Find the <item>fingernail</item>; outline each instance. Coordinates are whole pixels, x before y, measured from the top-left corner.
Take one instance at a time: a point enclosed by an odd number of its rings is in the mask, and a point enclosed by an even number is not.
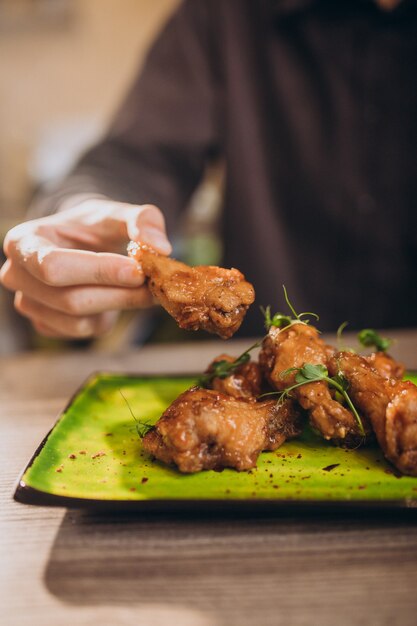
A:
[[[157,229],[151,226],[143,226],[140,230],[139,239],[143,242],[148,244],[155,248],[160,252],[164,254],[171,254],[172,248],[164,233]]]
[[[122,268],[118,271],[118,280],[121,285],[129,287],[140,286],[144,283],[144,277],[139,267],[136,264],[131,266],[126,266]]]

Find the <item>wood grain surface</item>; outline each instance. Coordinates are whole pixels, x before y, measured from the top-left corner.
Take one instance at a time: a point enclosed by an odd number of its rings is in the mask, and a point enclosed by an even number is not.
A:
[[[28,354],[0,360],[0,466],[0,624],[5,626],[78,625],[192,626],[277,625],[293,626],[362,625],[413,626],[417,623],[417,528],[415,511],[389,513],[343,512],[280,513],[272,517],[199,516],[198,507],[193,517],[102,514],[20,505],[11,500],[16,478],[72,393],[91,372],[99,370],[147,373],[200,371],[212,357],[225,349],[225,343],[209,342],[166,347],[158,346],[118,355],[83,352],[52,355]],[[417,331],[401,331],[393,351],[411,368],[417,368]],[[248,343],[228,342],[227,349],[237,355]]]

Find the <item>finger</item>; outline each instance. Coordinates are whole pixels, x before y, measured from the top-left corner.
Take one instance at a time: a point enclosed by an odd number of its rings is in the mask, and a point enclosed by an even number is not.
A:
[[[56,247],[49,241],[42,237],[31,234],[17,241],[8,241],[6,248],[9,257],[23,266],[25,270],[43,283],[54,286],[90,285],[107,285],[133,287],[138,287],[144,283],[144,276],[137,264],[133,259],[121,255],[110,253],[97,253],[89,251],[61,248]]]
[[[33,327],[37,333],[47,338],[54,339],[60,339],[64,340],[77,339],[69,336],[65,334],[53,329],[43,322],[41,321],[35,321],[31,320]]]
[[[32,299],[53,309],[71,315],[83,316],[99,314],[111,310],[118,310],[152,307],[152,297],[148,289],[144,286],[137,288],[126,288],[107,286],[86,286],[52,287],[38,280],[19,266],[8,261],[2,270],[2,281],[4,286],[11,291],[21,291]]]
[[[112,311],[107,313],[96,315],[81,317],[67,315],[50,308],[24,295],[20,292],[17,292],[15,298],[15,309],[22,315],[30,319],[35,324],[42,325],[58,336],[63,336],[71,338],[84,338],[98,336],[108,332],[114,324],[117,318],[117,313]]]
[[[4,277],[9,273],[11,266],[11,262],[10,260],[6,260],[6,261],[2,266],[0,269],[0,284],[2,284],[7,288],[4,282]]]
[[[66,335],[52,329],[42,322],[36,321],[32,321],[32,325],[37,333],[45,337],[53,339],[69,339]]]
[[[131,240],[138,241],[146,243],[154,248],[159,252],[165,255],[169,255],[172,251],[172,247],[167,237],[166,232],[165,220],[161,211],[156,207],[152,205],[142,205],[144,206],[132,209],[130,215],[127,216],[127,224],[128,234]]]
[[[80,247],[73,244],[81,239],[87,249],[101,250],[107,250],[109,245],[114,247],[115,241],[127,245],[129,239],[147,243],[163,254],[169,254],[172,249],[166,235],[165,220],[163,215],[159,208],[153,205],[135,205],[119,202],[92,199],[82,202],[78,209],[63,212],[50,218],[56,221],[56,229],[64,243],[68,240],[68,247]],[[83,227],[80,234],[80,225]]]

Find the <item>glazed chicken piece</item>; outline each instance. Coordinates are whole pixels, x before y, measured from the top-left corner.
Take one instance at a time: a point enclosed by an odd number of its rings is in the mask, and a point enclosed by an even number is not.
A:
[[[317,329],[312,326],[300,323],[296,323],[283,329],[271,327],[268,334],[263,343],[259,358],[260,364],[265,377],[274,389],[282,391],[295,383],[296,372],[291,372],[283,377],[282,373],[290,368],[300,368],[307,364],[321,364],[326,366],[334,352],[333,348],[325,343],[320,337]],[[313,428],[319,431],[326,440],[332,440],[339,445],[354,447],[362,443],[364,438],[357,421],[352,413],[340,403],[334,399],[326,381],[318,381],[303,385],[293,390],[291,394],[308,413],[310,422]],[[370,430],[368,424],[364,431]]]
[[[242,399],[250,401],[256,401],[256,398],[261,394],[262,388],[262,375],[260,366],[257,362],[249,361],[239,366],[227,376],[223,378],[219,377],[214,377],[209,380],[206,386],[211,389],[218,391],[238,399]],[[222,354],[215,359],[204,373],[209,376],[213,371],[214,365],[222,361],[232,363],[237,359],[226,354]]]
[[[305,363],[326,365],[328,360],[334,353],[334,349],[322,340],[316,327],[302,323],[295,323],[282,329],[272,326],[263,342],[259,358],[259,362],[264,375],[274,389],[281,391],[294,382],[295,373],[289,374],[283,378],[280,373],[291,368],[301,368]]]
[[[183,263],[159,254],[146,245],[131,242],[128,249],[130,256],[138,260],[148,281],[148,286],[152,294],[183,329],[194,330],[203,329],[226,339],[232,336],[239,328],[248,308],[253,302],[255,297],[254,288],[237,269],[228,269],[212,266],[202,266],[190,267]]]
[[[299,435],[301,426],[301,415],[291,400],[277,406],[276,400],[253,403],[233,398],[220,392],[195,387],[186,391],[177,398],[163,414],[153,429],[146,434],[143,440],[144,449],[162,462],[169,464],[174,463],[182,473],[191,473],[209,469],[235,468],[240,471],[253,468],[261,451],[266,450],[276,450],[286,439]]]
[[[379,351],[365,357],[369,364],[384,378],[402,380],[405,373],[405,366],[401,363],[397,361],[391,356],[385,352]]]
[[[402,472],[410,475],[417,476],[417,388],[412,382],[384,378],[374,369],[366,358],[347,352],[342,352],[335,355],[329,362],[329,370],[332,374],[340,370],[349,382],[349,394],[356,406],[371,422],[379,444],[388,460]]]

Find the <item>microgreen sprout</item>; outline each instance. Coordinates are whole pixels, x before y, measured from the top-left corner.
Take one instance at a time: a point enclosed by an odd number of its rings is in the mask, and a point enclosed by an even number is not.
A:
[[[153,424],[151,424],[149,420],[138,420],[134,414],[129,403],[124,395],[119,388],[119,392],[126,404],[128,408],[131,415],[135,422],[135,427],[138,435],[142,440],[148,432],[153,428]]]
[[[386,352],[389,348],[392,343],[391,339],[383,337],[373,329],[362,329],[358,334],[358,339],[362,346],[367,347],[374,347],[378,351],[382,352]]]
[[[338,350],[340,351],[344,351],[348,352],[355,353],[354,349],[344,344],[342,335],[345,329],[348,325],[349,323],[348,321],[344,321],[338,328],[336,333]]]
[[[321,364],[312,364],[308,363],[300,367],[293,367],[281,372],[280,377],[282,379],[292,372],[296,372],[294,384],[279,392],[273,392],[265,395],[270,395],[279,394],[279,402],[281,402],[291,395],[291,392],[295,389],[309,383],[321,381],[327,382],[329,386],[334,388],[339,396],[346,404],[353,414],[358,424],[360,433],[365,437],[365,433],[362,421],[348,393],[349,385],[348,380],[340,370],[335,376],[330,377],[327,368]]]
[[[345,321],[341,323],[337,330],[336,337],[337,335],[337,341],[338,345],[341,343],[342,339],[342,334],[345,329],[348,326],[349,322],[347,321]]]
[[[203,387],[207,387],[211,382],[215,378],[225,379],[236,371],[237,368],[249,362],[250,358],[250,352],[261,345],[260,340],[247,349],[241,355],[231,362],[223,359],[214,362],[211,366],[208,372],[207,372],[201,376],[198,382],[199,386]]]
[[[265,307],[261,307],[261,311],[264,317],[264,322],[267,332],[273,326],[282,329],[297,323],[308,324],[311,319],[305,318],[308,316],[313,317],[317,320],[319,320],[319,316],[312,312],[307,312],[297,313],[289,299],[285,285],[283,285],[284,297],[287,305],[292,315],[288,315],[281,313],[277,313],[271,316],[271,310],[270,306]]]

